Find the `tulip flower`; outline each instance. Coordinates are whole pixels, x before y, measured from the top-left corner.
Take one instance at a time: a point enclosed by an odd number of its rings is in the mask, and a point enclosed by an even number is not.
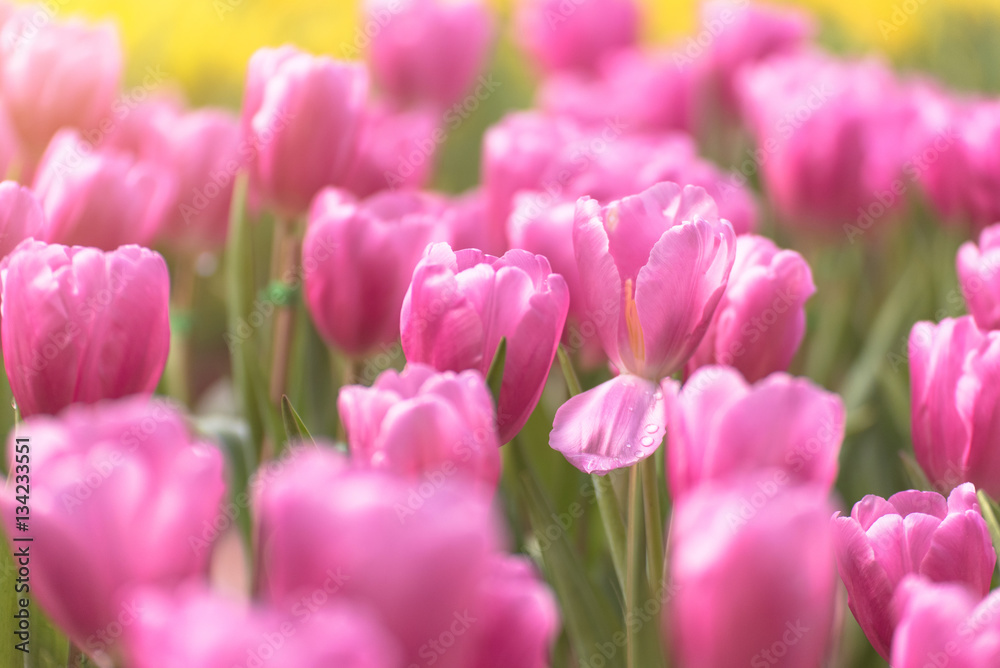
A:
[[[808,263],[795,251],[781,250],[769,239],[754,235],[745,235],[737,238],[736,257],[727,287],[701,344],[687,365],[687,374],[706,364],[721,364],[736,367],[750,383],[759,380],[773,372],[787,370],[804,336],[806,321],[804,303],[816,290]]]
[[[280,609],[290,609],[315,591],[324,591],[331,601],[350,601],[369,610],[398,643],[404,655],[402,665],[419,664],[432,654],[438,666],[453,667],[481,664],[474,660],[500,633],[509,634],[510,595],[518,589],[521,576],[514,573],[503,578],[513,580],[508,586],[493,579],[504,574],[497,567],[498,530],[485,498],[458,485],[435,485],[429,481],[417,485],[386,472],[351,468],[348,462],[330,450],[312,448],[293,453],[290,463],[260,488],[255,504],[259,521],[260,592],[264,601]],[[430,643],[448,631],[452,645],[446,653],[438,653]],[[526,619],[536,618],[530,603],[522,607]],[[504,625],[492,628],[491,619]]]
[[[42,205],[47,223],[45,241],[70,245],[92,246],[109,251],[126,244],[145,244],[151,241],[166,220],[177,193],[177,184],[174,174],[166,166],[137,158],[113,148],[95,148],[73,131],[65,130],[56,136],[43,156],[35,176],[33,188]]]
[[[305,300],[317,328],[327,341],[335,344],[352,356],[362,357],[378,345],[395,341],[399,335],[399,313],[412,273],[428,243],[442,238],[446,235],[437,218],[438,204],[434,199],[408,191],[386,191],[359,202],[344,190],[326,189],[317,196],[310,211],[308,227],[303,245],[303,264]]]
[[[397,112],[381,106],[374,106],[367,111],[360,133],[356,158],[343,187],[359,197],[367,197],[382,190],[396,190],[402,188],[420,189],[426,186],[432,174],[437,149],[446,139],[445,131],[437,125],[438,119],[434,114],[420,109],[404,112]]]
[[[355,156],[368,88],[367,73],[362,65],[338,62],[326,57],[316,57],[287,46],[279,49],[261,48],[250,58],[241,121],[244,141],[251,151],[251,185],[256,194],[283,216],[296,216],[306,212],[313,197],[324,187],[345,184]]]
[[[137,246],[125,246],[107,253],[91,248],[69,247],[26,240],[6,258],[0,272],[2,291],[0,330],[6,371],[21,414],[56,413],[73,402],[91,403],[138,393],[153,393],[165,365],[169,349],[169,279],[166,264],[159,254]]]
[[[552,76],[543,83],[538,94],[538,105],[545,112],[557,116],[570,118],[586,126],[604,126],[610,122],[624,127],[631,133],[677,131],[694,131],[696,115],[696,85],[695,68],[686,65],[682,54],[667,52],[648,53],[639,49],[623,49],[602,59],[596,76],[567,73]]]
[[[39,202],[31,191],[14,181],[3,181],[0,185],[0,259],[6,256],[22,241],[27,238],[40,238],[44,230],[44,216]]]
[[[850,517],[835,516],[833,523],[839,572],[847,590],[850,609],[871,643],[884,658],[889,659],[898,617],[893,614],[892,598],[902,579],[909,574],[920,575],[934,582],[963,584],[976,596],[981,597],[988,593],[996,558],[987,526],[980,512],[974,487],[967,483],[953,490],[947,500],[937,493],[911,490],[895,494],[887,500],[871,495],[865,497],[855,505]]]
[[[671,526],[671,556],[669,570],[670,614],[664,616],[665,635],[669,635],[678,663],[686,668],[713,668],[723,666],[768,666],[799,667],[824,665],[830,647],[833,628],[836,579],[830,524],[831,509],[824,488],[813,485],[763,489],[752,483],[731,482],[723,486],[708,483],[678,500]]]
[[[216,668],[224,666],[284,665],[300,668],[394,668],[400,665],[394,641],[365,610],[345,603],[326,603],[322,606],[304,607],[296,614],[230,600],[202,588],[190,586],[171,594],[145,591],[138,593],[141,614],[137,623],[126,631],[130,665],[140,668],[166,668],[183,665],[189,668]]]
[[[506,338],[506,359],[501,387],[497,402],[498,431],[501,443],[509,442],[522,428],[539,400],[553,362],[568,311],[569,295],[565,280],[552,272],[547,259],[519,250],[511,250],[499,259],[473,249],[454,252],[446,243],[429,245],[415,271],[401,310],[402,347],[408,361],[428,364],[442,371],[475,369],[485,376],[489,370],[501,339]]]
[[[924,668],[928,666],[947,666],[951,668],[976,668],[1000,664],[1000,644],[996,641],[1000,630],[1000,591],[995,591],[985,598],[961,585],[933,583],[916,576],[907,576],[899,586],[894,602],[896,613],[900,620],[892,647],[891,663],[894,668]]]
[[[371,39],[368,57],[374,81],[397,105],[425,104],[442,108],[451,106],[466,96],[485,65],[492,40],[493,18],[487,6],[479,0],[401,0],[397,2],[379,1],[367,3],[367,19],[379,21],[380,16],[388,15]]]
[[[111,115],[123,73],[123,54],[116,28],[111,23],[89,24],[77,19],[61,21],[48,20],[39,25],[36,7],[24,7],[4,23],[0,36],[0,78],[5,106],[27,154],[33,162],[60,128],[69,127],[85,130],[93,129]]]
[[[961,482],[972,482],[995,498],[1000,498],[1000,460],[994,416],[1000,390],[1000,332],[981,332],[970,315],[955,319],[946,319],[937,325],[927,322],[915,323],[909,338],[909,352],[911,387],[911,423],[915,457],[930,481],[942,491],[948,491]]]
[[[515,18],[517,35],[523,47],[544,71],[573,70],[592,73],[605,55],[627,47],[634,46],[638,41],[640,10],[635,0],[591,0],[579,3],[567,3],[560,0],[527,0],[519,4]]]
[[[22,167],[24,158],[19,140],[6,112],[2,100],[0,100],[0,173],[8,178],[16,174],[16,170]]]
[[[447,200],[441,216],[454,250],[478,249],[490,254],[502,255],[506,248],[506,242],[498,237],[497,230],[491,228],[488,215],[486,197],[481,189],[475,189]]]
[[[699,345],[725,289],[734,260],[736,240],[731,224],[719,218],[714,201],[700,188],[663,182],[640,194],[602,206],[586,196],[576,206],[574,244],[582,287],[588,310],[601,316],[594,319],[605,353],[621,375],[564,403],[555,416],[549,444],[582,471],[604,473],[636,463],[653,453],[664,436],[665,420],[659,381],[681,369]]]
[[[910,131],[917,117],[906,92],[887,67],[876,61],[843,62],[810,51],[773,57],[742,72],[737,86],[742,112],[756,140],[757,148],[744,162],[743,174],[750,175],[760,171],[765,188],[783,222],[823,230],[843,230],[852,243],[876,224],[880,227],[903,207],[907,184],[903,179],[907,161],[919,152]]]
[[[972,241],[965,242],[959,249],[956,260],[958,278],[965,299],[979,329],[984,331],[1000,329],[1000,225],[992,225],[981,232],[978,246]]]
[[[683,386],[669,378],[663,381],[669,436],[667,477],[673,497],[682,496],[706,481],[723,480],[738,475],[749,478],[756,470],[771,475],[778,471],[778,484],[811,483],[829,490],[836,480],[839,453],[844,434],[845,409],[838,395],[828,392],[806,380],[776,373],[750,386],[735,369],[709,366],[696,371]]]
[[[16,436],[30,435],[30,444],[12,435],[8,443],[10,477],[0,498],[5,529],[9,537],[21,535],[15,525],[16,506],[25,505],[16,499],[15,476],[30,470],[30,544],[11,542],[14,547],[30,545],[30,593],[49,617],[82,650],[103,664],[117,653],[123,627],[136,620],[137,608],[131,590],[142,585],[165,590],[208,573],[209,550],[193,548],[193,543],[218,516],[225,491],[222,454],[215,447],[192,438],[182,415],[165,403],[137,397],[90,406],[73,406],[56,417],[29,418]]]
[[[490,494],[496,489],[500,472],[500,456],[492,398],[482,376],[471,370],[457,374],[450,372],[438,373],[431,367],[420,364],[409,364],[401,374],[391,369],[382,373],[370,388],[354,385],[341,388],[338,400],[338,413],[343,421],[354,461],[367,463],[376,468],[386,468],[417,479],[434,475],[454,476],[457,472],[464,479],[479,482]]]

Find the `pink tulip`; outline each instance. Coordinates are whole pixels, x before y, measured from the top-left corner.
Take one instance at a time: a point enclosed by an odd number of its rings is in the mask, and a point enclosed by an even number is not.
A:
[[[941,216],[949,221],[969,224],[977,231],[1000,220],[1000,198],[997,193],[1000,186],[1000,160],[987,148],[1000,139],[1000,124],[997,120],[1000,104],[997,100],[954,100],[942,93],[934,91],[918,100],[922,111],[930,105],[935,113],[926,124],[926,148],[914,165],[919,172],[921,184],[932,205]]]
[[[574,245],[587,309],[601,316],[594,319],[605,353],[622,375],[570,399],[556,413],[549,445],[564,454],[571,463],[586,472],[606,472],[636,463],[654,452],[663,437],[665,425],[659,381],[681,369],[699,345],[725,289],[735,254],[735,236],[731,224],[719,218],[714,201],[700,188],[663,182],[640,194],[602,206],[586,196],[577,205],[574,232]]]
[[[498,430],[501,444],[510,441],[521,429],[538,402],[553,362],[568,310],[569,295],[565,280],[557,274],[553,274],[546,258],[515,249],[498,259],[473,249],[455,252],[445,243],[429,245],[415,271],[401,311],[402,347],[408,361],[428,364],[440,370],[475,369],[485,376],[494,358],[501,338],[506,338],[506,360],[498,403]]]
[[[492,255],[502,255],[506,248],[506,241],[499,238],[498,231],[492,228],[490,224],[486,197],[481,189],[474,189],[447,201],[441,216],[454,250],[478,249]]]
[[[282,216],[297,216],[306,212],[313,197],[326,186],[345,184],[354,160],[368,89],[367,73],[362,65],[338,62],[326,57],[312,56],[287,46],[279,49],[260,49],[251,57],[248,68],[241,124],[250,156],[252,185],[259,196]]]
[[[943,666],[950,668],[977,668],[1000,664],[1000,643],[996,640],[1000,632],[1000,592],[996,591],[984,598],[960,585],[933,583],[916,576],[907,576],[896,591],[895,607],[900,620],[892,649],[891,658],[893,668],[919,668]]]
[[[721,106],[724,113],[734,117],[739,113],[736,86],[737,77],[746,67],[780,54],[793,53],[805,47],[816,31],[814,22],[808,14],[786,7],[777,8],[734,0],[712,0],[701,5],[700,29],[696,36],[687,39],[681,52],[687,58],[698,61],[699,75],[708,97],[704,102]],[[707,50],[695,39],[710,35],[712,39]]]
[[[0,176],[9,179],[21,176],[24,158],[19,140],[9,118],[1,98],[0,100]]]
[[[737,238],[736,257],[726,290],[700,346],[687,365],[687,374],[707,364],[723,364],[737,368],[749,382],[756,382],[773,372],[787,370],[804,336],[806,323],[805,302],[816,290],[808,263],[794,250],[781,250],[769,239],[754,235],[744,235]]]
[[[959,249],[956,260],[958,277],[963,294],[978,327],[983,331],[1000,329],[1000,225],[992,225],[981,232],[978,246],[972,241],[965,242]]]
[[[8,537],[23,536],[15,528],[16,507],[15,477],[30,468],[29,543],[12,542],[13,549],[30,546],[30,594],[53,621],[82,650],[105,665],[109,656],[117,653],[123,629],[136,620],[137,608],[131,589],[143,585],[167,590],[187,580],[207,575],[209,551],[193,549],[191,541],[216,519],[225,490],[222,455],[215,447],[192,439],[183,416],[165,403],[132,397],[121,401],[69,408],[57,418],[41,417],[26,420],[17,435],[30,439],[30,445],[12,436],[9,441],[10,474],[0,504]]]
[[[347,461],[328,449],[310,449],[295,456],[259,492],[255,505],[259,522],[259,590],[264,601],[292,612],[317,591],[326,594],[321,600],[349,602],[368,609],[399,644],[406,665],[423,663],[431,654],[439,667],[467,666],[478,635],[487,632],[479,591],[493,571],[492,561],[497,553],[497,526],[491,516],[486,499],[463,490],[461,485],[415,484],[382,471],[352,469]],[[452,645],[446,653],[439,653],[441,634],[448,633]]]
[[[956,319],[946,319],[937,325],[927,322],[918,322],[911,331],[909,342],[912,435],[916,459],[932,483],[944,492],[960,483],[971,482],[995,498],[1000,497],[1000,452],[994,407],[1000,398],[1000,332],[980,332],[969,315]]]
[[[127,630],[129,665],[139,668],[217,668],[235,666],[293,666],[297,668],[395,668],[400,665],[395,642],[364,609],[341,603],[299,608],[297,613],[282,612],[265,606],[252,606],[228,599],[202,588],[191,586],[170,595],[159,592],[143,592],[139,594],[141,615],[136,625]]]
[[[845,410],[839,397],[816,386],[807,380],[776,373],[750,386],[734,368],[708,366],[696,371],[682,387],[675,381],[665,378],[663,386],[669,428],[667,477],[673,497],[681,497],[708,480],[722,481],[738,475],[748,478],[760,471],[759,479],[785,485],[795,483],[813,483],[828,490],[833,487],[837,474],[839,453],[844,434]]]
[[[164,160],[176,177],[178,184],[165,226],[160,230],[159,237],[178,245],[198,248],[209,247],[218,248],[224,244],[228,231],[230,203],[236,177],[243,165],[239,154],[240,132],[236,120],[223,110],[205,109],[179,115],[167,121],[163,130],[168,140],[169,152]]]
[[[166,219],[177,192],[177,184],[173,173],[165,166],[140,159],[112,148],[95,148],[76,133],[66,130],[56,136],[43,156],[34,180],[33,189],[41,202],[47,222],[45,240],[50,243],[90,246],[108,250],[130,243],[146,244],[151,241]]]
[[[559,188],[558,174],[560,158],[566,146],[578,139],[581,133],[576,123],[566,119],[548,116],[535,112],[522,112],[509,115],[488,130],[483,141],[481,179],[488,210],[491,244],[506,250],[507,244],[504,229],[512,209],[515,196],[522,190],[547,190]]]
[[[634,0],[589,0],[585,2],[569,3],[559,0],[527,0],[519,4],[515,18],[518,38],[523,47],[544,71],[571,70],[594,71],[604,56],[622,48],[634,46],[638,39],[640,10]]]
[[[571,118],[584,125],[601,127],[609,124],[622,125],[630,132],[692,131],[695,126],[695,69],[684,65],[681,53],[646,53],[637,49],[626,49],[602,59],[597,76],[568,73],[552,76],[543,83],[538,95],[540,109],[550,114]]]
[[[438,373],[431,367],[420,364],[409,364],[401,374],[391,369],[382,373],[370,388],[354,385],[341,388],[338,400],[338,413],[344,424],[354,461],[392,470],[403,476],[419,479],[437,480],[459,474],[462,479],[478,482],[488,494],[496,489],[500,472],[500,456],[492,398],[482,376],[471,370],[457,374],[450,372]]]
[[[409,191],[383,192],[360,202],[344,191],[327,188],[316,197],[309,215],[309,225],[303,245],[304,286],[306,303],[320,334],[352,356],[361,357],[378,345],[395,341],[399,335],[399,313],[414,269],[428,243],[443,238],[445,232],[440,226],[437,215],[439,205],[434,199]]]
[[[479,0],[444,1],[440,0],[377,0],[369,2],[365,20],[380,24],[380,29],[372,35],[369,51],[369,60],[374,81],[397,105],[426,104],[443,108],[459,102],[470,90],[486,64],[492,40],[493,18],[487,6]]]
[[[123,55],[116,28],[111,23],[89,24],[77,19],[56,22],[51,18],[38,24],[39,7],[24,7],[4,23],[0,36],[0,84],[5,105],[29,158],[33,162],[60,128],[71,127],[83,130],[94,128],[111,113],[123,72]]]
[[[905,167],[918,151],[910,132],[916,116],[906,92],[887,67],[876,61],[843,62],[811,51],[770,58],[742,73],[738,87],[743,112],[758,146],[744,162],[743,173],[748,176],[760,171],[765,188],[784,222],[798,226],[842,230],[852,243],[875,225],[880,227],[903,207],[907,188],[913,185],[903,180]]]
[[[0,258],[9,255],[20,242],[29,237],[36,238],[42,236],[44,225],[44,217],[40,204],[31,191],[14,181],[3,181],[0,185]]]
[[[836,592],[835,564],[829,519],[832,512],[823,487],[804,486],[762,491],[755,483],[732,482],[724,486],[705,485],[678,500],[671,525],[670,615],[665,615],[665,635],[669,634],[678,664],[687,668],[714,668],[724,666],[777,666],[788,668],[824,665],[831,643]]]
[[[892,597],[905,575],[917,574],[936,582],[963,583],[977,598],[988,594],[996,557],[986,524],[980,512],[974,487],[967,483],[953,490],[947,500],[937,493],[911,490],[898,493],[886,500],[870,494],[855,505],[850,517],[835,516],[833,523],[839,571],[848,592],[848,603],[857,621],[876,650],[888,661],[898,618],[893,614]]]
[[[438,117],[430,112],[421,109],[404,112],[396,112],[380,106],[374,106],[367,111],[359,137],[356,160],[348,175],[344,187],[360,197],[366,197],[382,190],[405,188],[419,189],[427,185],[433,172],[434,160],[438,148],[446,139],[444,130],[438,126]]]
[[[25,241],[6,258],[0,270],[2,319],[0,323],[5,368],[21,414],[56,413],[72,403],[91,403],[138,393],[153,393],[165,365],[169,349],[169,279],[166,264],[159,254],[137,246],[126,246],[111,252]]]

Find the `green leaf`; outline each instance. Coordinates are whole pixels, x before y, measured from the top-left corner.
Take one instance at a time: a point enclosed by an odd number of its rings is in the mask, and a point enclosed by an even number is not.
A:
[[[502,337],[500,340],[486,377],[486,383],[498,405],[501,390],[506,358],[506,350],[507,344],[506,337]]]
[[[979,501],[982,514],[986,521],[991,538],[995,550],[1000,555],[1000,522],[998,522],[998,509],[996,504],[986,492],[981,489],[977,491],[977,497]]]
[[[913,489],[925,491],[934,491],[934,488],[925,474],[922,468],[910,453],[901,451],[899,455],[905,473]]]
[[[561,343],[560,343],[557,349],[557,354],[561,370],[565,379],[570,398],[582,393],[582,389],[581,384],[575,370],[569,357]]]
[[[614,567],[621,588],[624,592],[626,585],[625,579],[626,565],[626,532],[623,517],[615,493],[610,475],[600,475],[592,474],[591,476],[599,509]]]
[[[315,446],[315,441],[299,415],[295,410],[287,395],[282,395],[281,409],[282,415],[282,420],[286,435],[287,442],[307,442]]]

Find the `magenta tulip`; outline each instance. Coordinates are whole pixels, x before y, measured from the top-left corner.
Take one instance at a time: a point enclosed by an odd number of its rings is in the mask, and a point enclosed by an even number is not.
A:
[[[574,245],[586,308],[601,317],[594,319],[605,353],[622,375],[572,398],[557,410],[549,445],[564,454],[573,465],[586,472],[606,472],[633,464],[655,452],[666,429],[659,381],[681,369],[699,345],[725,289],[734,260],[736,241],[731,224],[719,218],[715,204],[702,188],[661,183],[640,194],[602,206],[586,196],[577,205],[574,232]]]
[[[41,202],[47,222],[45,238],[46,242],[96,247],[105,250],[112,250],[124,244],[149,244],[165,221],[177,194],[177,182],[173,173],[167,166],[138,158],[113,148],[95,148],[74,132],[69,130],[58,133],[41,159],[32,188]]]
[[[190,586],[170,595],[159,592],[141,592],[138,597],[141,614],[135,626],[127,629],[127,652],[135,668],[217,668],[235,666],[293,666],[297,668],[396,668],[400,665],[396,643],[364,609],[342,603],[325,602],[322,606],[303,607],[292,613],[230,600],[200,587]]]
[[[978,246],[972,241],[964,243],[959,249],[956,260],[958,277],[963,294],[978,328],[984,331],[1000,329],[1000,225],[992,225],[981,232]]]
[[[909,342],[911,389],[911,423],[915,457],[930,481],[943,492],[963,482],[972,482],[995,498],[1000,497],[1000,454],[995,407],[1000,399],[1000,331],[981,332],[970,315],[955,319],[946,319],[937,325],[927,322],[918,322],[911,331]]]
[[[921,668],[943,666],[950,668],[977,668],[1000,664],[1000,643],[997,639],[1000,634],[1000,591],[995,591],[985,598],[961,585],[933,583],[917,576],[908,576],[898,587],[894,605],[899,621],[892,648],[891,659],[893,668]]]
[[[736,257],[727,287],[701,344],[687,365],[687,374],[704,365],[719,364],[736,367],[749,382],[756,382],[773,372],[787,370],[805,334],[805,303],[816,290],[808,263],[794,250],[781,250],[769,239],[754,235],[744,235],[737,238]]]
[[[681,497],[708,480],[722,481],[735,476],[752,477],[757,471],[759,480],[780,484],[811,483],[829,490],[836,479],[839,453],[844,434],[845,410],[839,396],[828,392],[806,380],[776,373],[750,386],[734,368],[709,366],[696,371],[682,387],[675,381],[667,379],[662,382],[669,428],[667,477],[673,497]]]
[[[297,216],[306,212],[313,197],[326,186],[345,184],[354,159],[368,91],[368,76],[363,66],[310,55],[287,46],[279,49],[260,49],[249,60],[241,123],[251,162],[251,184],[257,195],[282,216]]]
[[[418,480],[445,479],[456,475],[465,480],[478,483],[490,494],[496,489],[500,472],[500,455],[492,398],[482,376],[471,370],[457,374],[450,372],[440,373],[423,364],[409,364],[401,374],[391,369],[382,373],[370,388],[354,385],[341,388],[338,400],[338,413],[345,426],[353,460],[377,468],[385,468]]]
[[[881,228],[903,207],[909,182],[904,179],[907,162],[919,152],[911,131],[917,117],[905,90],[886,66],[876,61],[843,62],[811,51],[773,57],[743,72],[737,85],[743,113],[758,146],[746,162],[748,175],[760,170],[764,186],[783,222],[790,225],[843,232],[852,243],[874,227]]]
[[[399,336],[399,313],[414,269],[428,243],[444,238],[446,234],[437,216],[440,205],[436,200],[411,191],[382,192],[360,202],[344,191],[330,189],[322,191],[314,202],[309,215],[309,225],[303,245],[303,265],[305,300],[319,332],[350,355],[359,357],[371,352],[377,345],[394,342]]]
[[[38,7],[24,7],[4,23],[0,38],[0,86],[7,112],[32,163],[60,128],[69,127],[85,130],[95,128],[112,113],[123,70],[123,55],[116,28],[110,23],[88,24],[78,19],[56,21],[48,14],[39,26]]]
[[[225,490],[222,454],[214,447],[191,438],[184,417],[166,404],[132,397],[121,401],[69,408],[57,418],[43,417],[29,419],[9,441],[10,475],[0,502],[5,528],[11,538],[26,535],[15,529],[15,515],[25,514],[31,543],[12,542],[13,549],[30,545],[30,593],[50,618],[82,650],[105,665],[109,656],[117,654],[123,627],[135,621],[137,611],[132,589],[143,585],[167,590],[187,580],[207,575],[209,551],[192,549],[191,541],[216,519]],[[30,512],[15,509],[24,503],[16,499],[15,477],[30,470]]]
[[[438,126],[439,116],[422,109],[400,112],[379,106],[368,108],[360,133],[356,158],[343,187],[359,197],[367,197],[382,190],[397,190],[401,188],[420,189],[427,185],[431,177],[438,148],[446,139],[445,131]]]
[[[723,486],[705,485],[677,501],[671,526],[670,590],[672,594],[670,614],[663,617],[679,665],[689,668],[717,668],[723,666],[778,666],[789,668],[824,665],[832,641],[836,587],[836,572],[829,518],[832,512],[824,487],[804,486],[762,491],[756,484],[735,481]]]
[[[44,216],[39,202],[31,191],[14,181],[3,181],[0,185],[0,258],[9,255],[20,242],[27,238],[40,238],[44,232]]]
[[[470,92],[486,63],[492,42],[493,18],[487,6],[479,0],[400,0],[396,2],[380,1],[368,3],[367,21],[379,23],[380,29],[372,36],[369,51],[369,60],[374,81],[398,105],[423,104],[445,108],[457,103]]]
[[[593,72],[603,57],[620,49],[633,46],[638,41],[640,10],[635,0],[589,0],[585,2],[567,3],[562,0],[526,0],[519,4],[515,19],[518,38],[523,47],[544,71],[571,70]]]
[[[493,361],[501,338],[506,338],[506,359],[497,410],[500,443],[507,443],[520,431],[539,400],[553,362],[568,310],[569,294],[565,279],[552,273],[547,259],[521,250],[511,250],[499,259],[473,249],[455,252],[445,243],[430,245],[415,271],[401,311],[402,346],[408,361],[428,364],[442,371],[475,369],[485,376]]]
[[[277,607],[292,610],[315,591],[324,591],[331,601],[351,602],[368,609],[397,641],[403,653],[403,665],[420,662],[433,653],[439,666],[453,667],[471,665],[478,638],[488,632],[481,588],[488,589],[498,546],[498,528],[489,511],[487,499],[455,485],[416,484],[381,471],[352,469],[347,461],[328,449],[312,449],[297,454],[261,489],[255,504],[259,521],[259,589],[264,600]],[[450,629],[455,642],[446,653],[435,652],[428,643]]]
[[[987,595],[996,559],[987,526],[980,512],[974,487],[967,483],[953,490],[947,500],[937,493],[911,490],[898,493],[886,500],[869,494],[855,505],[850,517],[835,516],[833,523],[839,572],[847,590],[850,609],[871,643],[884,658],[889,659],[897,618],[893,613],[892,598],[902,579],[909,574],[917,574],[936,582],[952,582],[964,584],[977,598]]]
[[[69,247],[26,240],[6,258],[0,273],[2,284],[2,320],[0,324],[5,368],[21,414],[56,413],[73,402],[89,403],[153,391],[163,371],[169,350],[169,278],[165,261],[159,254],[133,245],[105,253],[93,248]]]

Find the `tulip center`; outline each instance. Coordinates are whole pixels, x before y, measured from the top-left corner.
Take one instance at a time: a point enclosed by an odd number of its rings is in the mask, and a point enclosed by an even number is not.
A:
[[[630,347],[634,357],[640,363],[645,361],[645,354],[644,335],[639,316],[637,307],[634,296],[632,279],[626,279],[625,284],[625,315]]]

